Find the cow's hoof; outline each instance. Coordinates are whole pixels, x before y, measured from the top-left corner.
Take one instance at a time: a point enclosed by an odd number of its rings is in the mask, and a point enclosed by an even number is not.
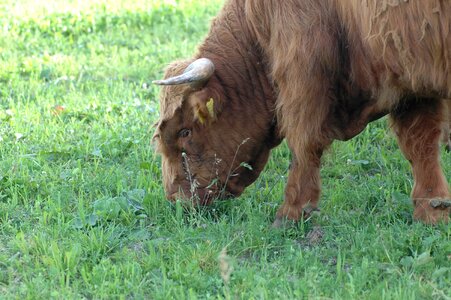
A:
[[[276,218],[272,225],[273,228],[289,228],[294,226],[299,220],[303,221],[307,221],[311,218],[320,214],[320,210],[318,208],[310,206],[305,206],[307,207],[304,207],[300,216],[298,219],[294,218],[291,216],[284,216],[283,214],[279,213],[278,213]],[[295,215],[299,216],[299,213]]]
[[[449,223],[449,215],[451,211],[451,199],[436,198],[434,199],[414,199],[414,205],[415,207],[413,216],[415,220],[420,221],[427,224],[436,224],[440,222]]]
[[[275,221],[273,222],[271,227],[273,228],[280,229],[287,229],[293,227],[297,221],[288,219],[285,217],[276,217]]]

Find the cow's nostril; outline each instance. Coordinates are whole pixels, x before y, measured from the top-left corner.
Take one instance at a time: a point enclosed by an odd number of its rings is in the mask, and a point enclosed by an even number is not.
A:
[[[171,194],[167,194],[166,196],[168,200],[172,201],[176,200],[177,196],[177,193],[173,193]]]

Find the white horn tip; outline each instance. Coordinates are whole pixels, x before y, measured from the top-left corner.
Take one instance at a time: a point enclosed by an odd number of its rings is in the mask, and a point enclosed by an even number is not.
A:
[[[162,85],[164,81],[165,80],[154,80],[153,79],[152,84],[158,85]]]

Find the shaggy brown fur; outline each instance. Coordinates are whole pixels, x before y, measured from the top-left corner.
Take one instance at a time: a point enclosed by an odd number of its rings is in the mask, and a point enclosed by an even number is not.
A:
[[[216,65],[216,71],[204,87],[194,89],[186,85],[163,87],[161,101],[161,116],[156,135],[163,161],[163,173],[166,190],[170,198],[179,197],[181,192],[189,197],[198,195],[201,203],[207,203],[223,189],[232,195],[239,195],[245,187],[255,180],[266,162],[270,149],[280,142],[281,137],[285,137],[294,157],[285,193],[285,200],[277,214],[278,221],[284,218],[296,220],[317,207],[320,191],[319,165],[322,153],[335,139],[346,140],[360,133],[369,122],[390,112],[401,149],[412,165],[415,181],[412,197],[416,206],[414,218],[433,223],[448,219],[449,209],[445,205],[433,207],[427,204],[433,200],[445,200],[450,198],[449,187],[439,164],[439,141],[445,118],[445,98],[451,98],[451,2],[446,0],[412,1],[384,0],[331,0],[327,1],[307,0],[229,0],[213,23],[206,39],[199,48],[195,58],[207,57]],[[175,62],[167,70],[165,77],[181,74],[189,62]],[[214,98],[214,117],[205,122],[199,122],[206,114],[206,102]],[[252,169],[240,166],[243,161],[250,165]]]

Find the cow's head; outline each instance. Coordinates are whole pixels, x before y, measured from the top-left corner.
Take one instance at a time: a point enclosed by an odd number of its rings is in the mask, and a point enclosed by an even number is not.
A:
[[[201,58],[194,61],[180,61],[172,63],[166,70],[165,79],[153,82],[163,86],[160,97],[160,118],[157,124],[154,137],[158,151],[162,157],[162,168],[164,188],[169,199],[189,199],[199,204],[208,204],[217,197],[231,197],[240,195],[246,186],[250,185],[258,176],[267,161],[270,149],[280,142],[276,132],[274,114],[264,99],[244,99],[247,93],[238,87],[225,86],[223,80],[216,76],[215,66],[210,59]]]

